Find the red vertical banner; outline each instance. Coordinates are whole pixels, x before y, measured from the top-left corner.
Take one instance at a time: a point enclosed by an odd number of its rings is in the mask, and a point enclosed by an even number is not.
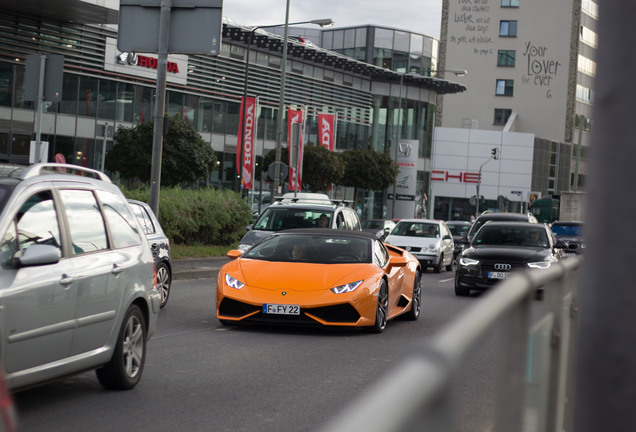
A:
[[[335,129],[334,130],[335,122],[335,114],[319,113],[318,116],[318,136],[320,144],[324,147],[331,151],[335,150],[334,149]]]
[[[288,143],[289,165],[289,190],[297,191],[301,191],[302,156],[303,148],[302,126],[303,126],[303,110],[294,110],[288,109],[287,117],[288,119]],[[300,125],[296,128],[291,126],[295,124]]]
[[[244,101],[242,97],[239,120],[239,127],[237,141],[237,169],[241,176],[242,182],[245,189],[253,189],[254,149],[256,130],[256,109],[257,103],[255,97],[247,97]]]

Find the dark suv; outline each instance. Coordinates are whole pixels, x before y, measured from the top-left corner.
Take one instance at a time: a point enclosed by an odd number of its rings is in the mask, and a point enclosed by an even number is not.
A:
[[[0,329],[0,365],[9,387],[15,389],[37,384],[65,375],[95,369],[100,383],[106,388],[127,389],[134,387],[141,378],[146,356],[146,342],[154,333],[160,308],[160,296],[156,288],[156,276],[153,255],[139,224],[122,192],[101,172],[73,165],[57,164],[38,164],[30,166],[0,164],[0,307],[2,318]],[[81,175],[69,175],[72,170]]]
[[[287,193],[272,204],[260,215],[254,224],[247,227],[248,231],[239,242],[239,250],[243,252],[271,233],[282,230],[296,228],[325,228],[355,230],[360,231],[361,225],[358,215],[352,208],[342,202],[332,201],[326,194],[312,193]]]
[[[487,222],[492,221],[502,222],[503,221],[537,223],[537,219],[530,213],[525,214],[521,213],[492,212],[491,212],[483,213],[475,220],[467,234],[467,239],[470,243],[476,232]]]

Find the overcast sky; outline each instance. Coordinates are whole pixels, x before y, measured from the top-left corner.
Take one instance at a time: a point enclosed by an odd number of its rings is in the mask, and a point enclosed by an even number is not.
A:
[[[367,24],[381,25],[415,32],[438,38],[440,34],[442,0],[290,0],[289,22],[329,18],[335,21],[334,27],[356,26]],[[247,26],[256,26],[272,24],[281,24],[285,22],[286,0],[223,0],[223,15],[239,24]]]

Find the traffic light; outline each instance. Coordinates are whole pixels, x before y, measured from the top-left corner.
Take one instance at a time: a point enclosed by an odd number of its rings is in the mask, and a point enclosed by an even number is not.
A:
[[[498,159],[497,152],[498,154],[498,150],[497,148],[493,148],[493,149],[491,150],[492,158],[496,160]]]

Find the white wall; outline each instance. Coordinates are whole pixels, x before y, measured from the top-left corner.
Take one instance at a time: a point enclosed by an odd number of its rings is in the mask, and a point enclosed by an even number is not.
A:
[[[439,127],[435,129],[433,144],[431,184],[431,203],[439,196],[458,198],[468,198],[476,194],[480,166],[490,158],[493,147],[498,149],[498,159],[490,161],[483,166],[481,175],[480,192],[486,199],[496,199],[500,194],[512,201],[527,201],[531,186],[534,141],[535,135],[525,133],[489,131],[470,129]],[[514,194],[513,191],[522,191],[521,195]]]

